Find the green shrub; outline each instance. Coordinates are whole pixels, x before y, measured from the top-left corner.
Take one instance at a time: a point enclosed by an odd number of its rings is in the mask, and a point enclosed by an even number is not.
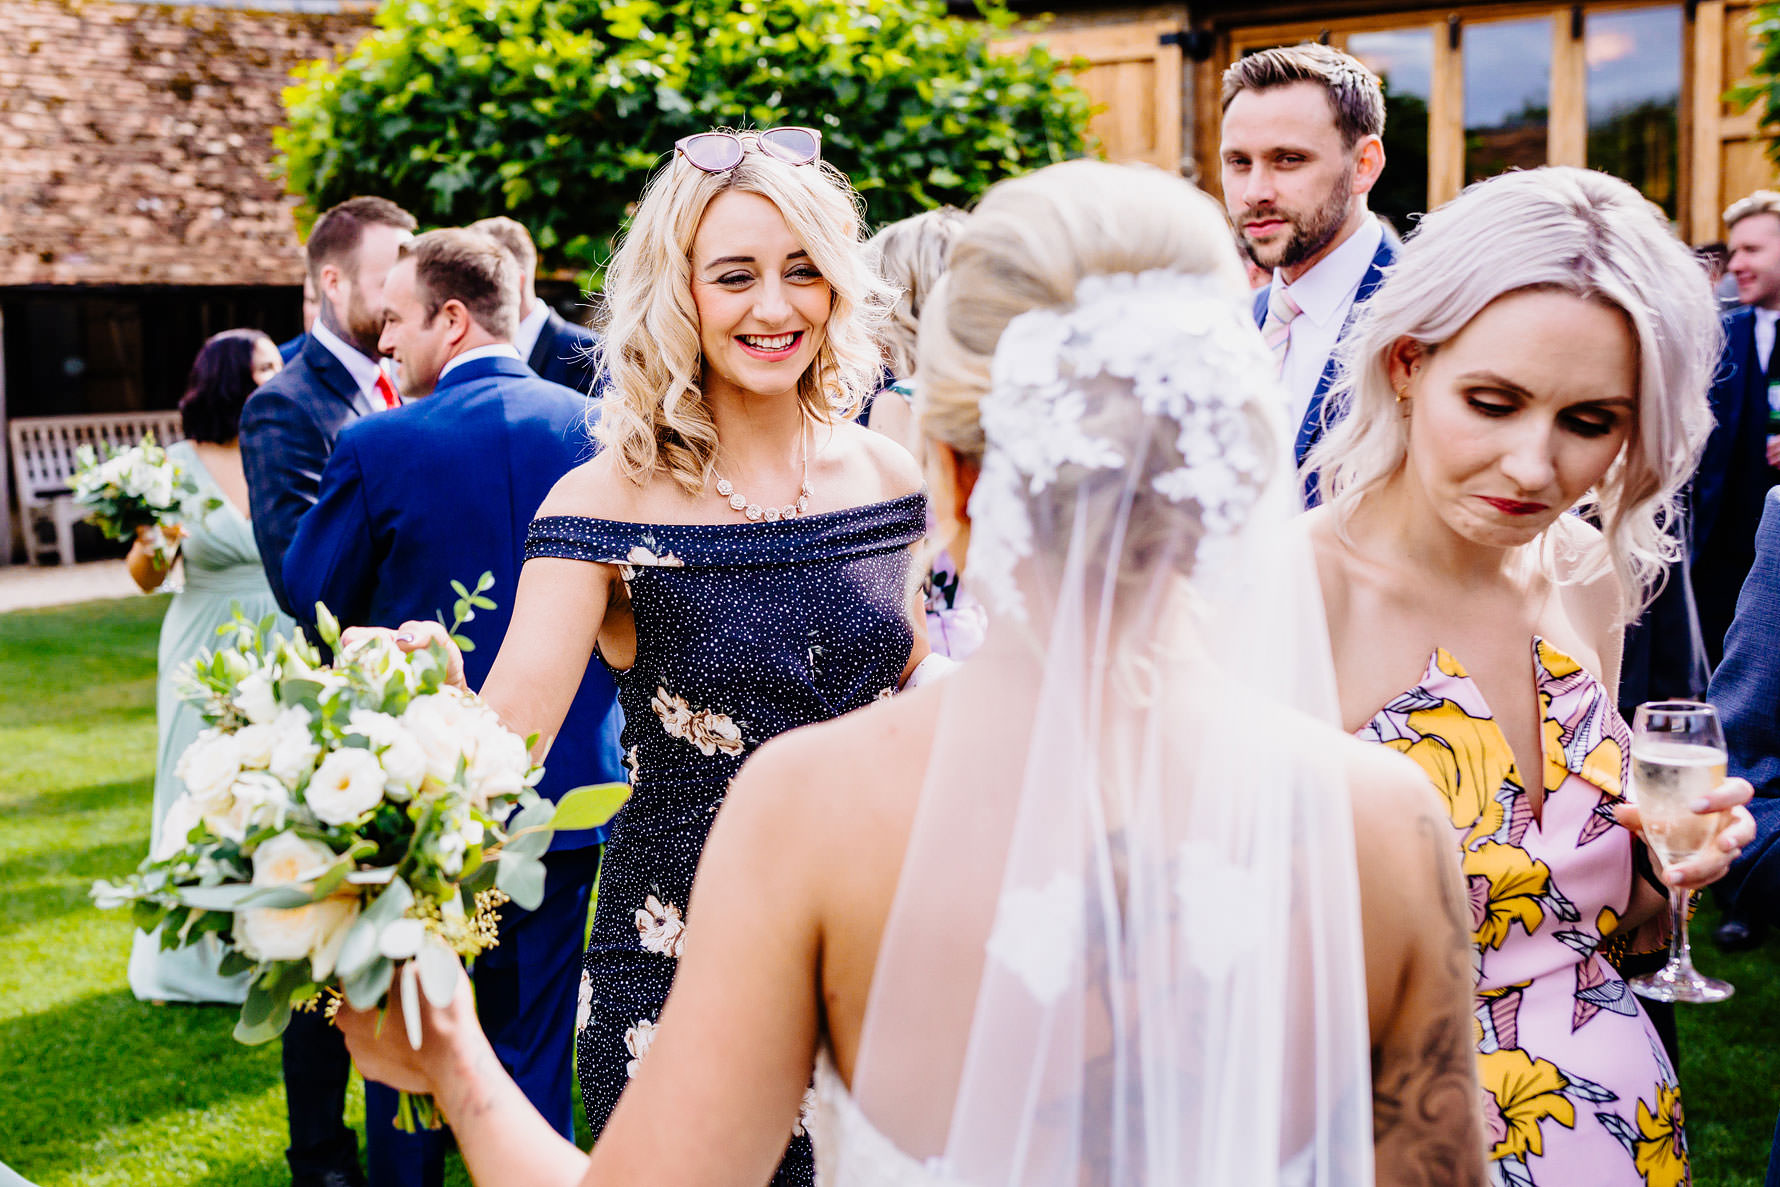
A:
[[[801,123],[822,129],[824,157],[852,177],[875,226],[945,203],[965,205],[995,181],[1086,151],[1089,102],[1044,50],[991,54],[988,39],[1014,19],[1002,8],[985,9],[983,22],[948,16],[942,0],[384,0],[373,31],[342,63],[311,62],[284,96],[290,124],[277,135],[281,166],[305,218],[358,192],[388,195],[431,225],[507,213],[532,229],[547,267],[587,269],[596,285],[611,242],[647,179],[679,137],[714,127]]]

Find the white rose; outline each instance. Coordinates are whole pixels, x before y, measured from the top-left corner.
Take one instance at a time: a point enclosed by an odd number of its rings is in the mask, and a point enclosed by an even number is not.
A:
[[[276,729],[270,724],[258,725],[249,725],[239,730],[233,735],[237,751],[237,761],[243,770],[266,770],[270,765],[278,735]]]
[[[241,767],[235,737],[213,727],[202,731],[181,755],[176,767],[176,774],[190,792],[201,800],[209,801],[224,794],[239,774]]]
[[[238,682],[233,698],[236,705],[252,724],[267,724],[274,720],[279,712],[271,681],[264,671],[255,671]]]
[[[478,714],[474,736],[474,749],[467,773],[470,793],[478,808],[485,808],[491,798],[503,795],[518,795],[524,787],[531,764],[528,752],[523,741],[504,726],[493,713]]]
[[[288,788],[295,790],[310,773],[321,754],[321,748],[313,739],[310,728],[310,714],[302,706],[292,706],[283,710],[271,724],[275,737],[267,769]]]
[[[473,741],[464,703],[452,694],[440,693],[414,698],[401,717],[401,723],[424,754],[427,776],[442,783],[448,782],[455,777],[459,761]]]
[[[428,772],[427,754],[400,721],[385,714],[355,709],[349,717],[350,731],[366,737],[376,750],[387,777],[385,793],[392,801],[404,802],[418,791]]]
[[[357,912],[356,903],[345,895],[291,909],[250,908],[238,914],[235,934],[244,952],[257,960],[293,960],[310,957],[318,964],[330,948],[334,953]],[[288,832],[269,839],[254,852],[252,883],[257,886],[288,885],[316,875],[336,859],[329,847]],[[327,964],[331,967],[332,957],[327,955]]]
[[[294,805],[286,788],[269,774],[245,770],[229,790],[229,802],[221,805],[205,805],[204,823],[216,836],[239,843],[254,828],[271,825],[281,825]]]
[[[191,794],[184,794],[174,800],[162,821],[150,856],[153,861],[164,861],[176,855],[186,846],[189,833],[202,819],[201,807]]]
[[[346,824],[378,805],[382,799],[386,776],[375,755],[363,749],[345,749],[328,754],[311,778],[305,793],[305,801],[312,812],[324,823],[335,825]]]

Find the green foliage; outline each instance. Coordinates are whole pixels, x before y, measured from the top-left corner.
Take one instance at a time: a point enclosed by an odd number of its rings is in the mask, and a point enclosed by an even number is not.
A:
[[[1730,89],[1725,96],[1728,101],[1740,107],[1747,107],[1760,101],[1760,118],[1764,127],[1780,123],[1780,2],[1757,5],[1751,15],[1748,33],[1756,46],[1756,55],[1749,77]],[[1766,151],[1770,159],[1780,165],[1780,140],[1769,136]]]
[[[989,37],[1014,19],[996,0],[979,22],[948,16],[942,0],[384,0],[373,31],[343,63],[311,62],[284,95],[290,123],[276,135],[289,188],[304,199],[303,218],[357,193],[377,193],[399,201],[425,223],[450,224],[506,213],[530,227],[546,264],[600,272],[611,243],[650,175],[678,138],[715,127],[805,124],[823,131],[823,156],[853,179],[876,226],[944,204],[966,205],[995,181],[1086,152],[1089,103],[1044,49],[992,54]]]

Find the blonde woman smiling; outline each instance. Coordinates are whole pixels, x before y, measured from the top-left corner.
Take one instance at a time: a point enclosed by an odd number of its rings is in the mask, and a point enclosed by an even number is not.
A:
[[[749,753],[782,730],[832,718],[895,690],[926,652],[907,599],[908,553],[925,529],[920,473],[904,449],[849,421],[880,367],[872,330],[889,301],[864,261],[857,199],[844,177],[820,161],[816,132],[784,128],[688,137],[651,182],[607,274],[604,361],[611,381],[599,418],[600,454],[559,482],[533,521],[510,629],[481,693],[520,734],[554,735],[590,661],[608,664],[619,688],[633,797],[609,834],[577,1023],[577,1069],[588,1119],[597,1135],[647,1053],[679,959],[692,876],[731,779]],[[809,1139],[786,1128],[791,1145],[774,1183],[811,1182]]]
[[[1705,392],[1716,351],[1715,309],[1702,272],[1660,216],[1631,186],[1602,174],[1557,167],[1512,174],[1481,183],[1427,217],[1362,317],[1349,359],[1352,411],[1309,459],[1330,499],[1305,520],[1315,542],[1346,728],[1418,760],[1444,795],[1468,888],[1477,965],[1476,1036],[1494,1176],[1521,1185],[1682,1183],[1688,1174],[1677,1076],[1647,1016],[1605,955],[1606,948],[1658,944],[1663,897],[1637,835],[1635,813],[1623,806],[1630,737],[1614,706],[1623,623],[1648,602],[1667,556],[1664,526],[1710,427]],[[1671,885],[1714,881],[1753,832],[1747,782],[1728,780],[1699,809],[1722,812],[1713,843],[1663,874]],[[1598,530],[1570,511],[1589,510]]]

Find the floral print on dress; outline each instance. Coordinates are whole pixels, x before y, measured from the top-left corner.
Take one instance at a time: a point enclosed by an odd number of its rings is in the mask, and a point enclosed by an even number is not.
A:
[[[1633,884],[1631,836],[1604,811],[1620,799],[1630,735],[1600,684],[1581,666],[1540,638],[1532,642],[1542,754],[1521,769],[1480,691],[1454,656],[1437,649],[1418,684],[1389,702],[1358,734],[1416,760],[1444,799],[1465,878],[1478,979],[1474,1018],[1492,1182],[1510,1187],[1680,1187],[1689,1181],[1680,1101],[1673,1070],[1646,1016],[1602,951],[1610,936],[1618,943]],[[1543,798],[1537,821],[1521,770],[1538,771]]]
[[[610,830],[600,872],[598,903],[583,961],[592,985],[589,1021],[576,1035],[576,1074],[589,1130],[598,1137],[649,1046],[658,1020],[679,966],[672,908],[684,923],[701,852],[729,785],[750,751],[786,730],[827,720],[865,705],[904,671],[912,644],[907,581],[911,547],[923,534],[925,499],[912,496],[775,523],[644,524],[566,516],[541,516],[527,533],[526,558],[549,557],[602,565],[624,578],[638,640],[631,664],[611,671],[625,717],[622,740],[634,793]],[[813,1169],[809,1137],[794,1137],[772,1181],[772,1187],[812,1187]]]
[[[593,989],[591,979],[587,970],[583,967],[578,992],[576,1024],[575,1028],[578,1035],[587,1025],[591,1016]]]
[[[627,1076],[633,1079],[636,1075],[641,1061],[646,1055],[656,1036],[656,1023],[648,1019],[640,1019],[626,1030],[623,1039],[624,1045],[631,1057],[626,1065]]]
[[[680,909],[671,903],[664,904],[656,894],[652,893],[646,899],[644,905],[635,911],[635,921],[641,947],[646,951],[677,959],[682,955],[685,926]]]
[[[652,701],[652,707],[669,736],[689,742],[707,757],[717,754],[740,755],[744,748],[740,727],[728,716],[705,709],[694,710],[685,699],[669,692],[666,688],[659,686]]]

